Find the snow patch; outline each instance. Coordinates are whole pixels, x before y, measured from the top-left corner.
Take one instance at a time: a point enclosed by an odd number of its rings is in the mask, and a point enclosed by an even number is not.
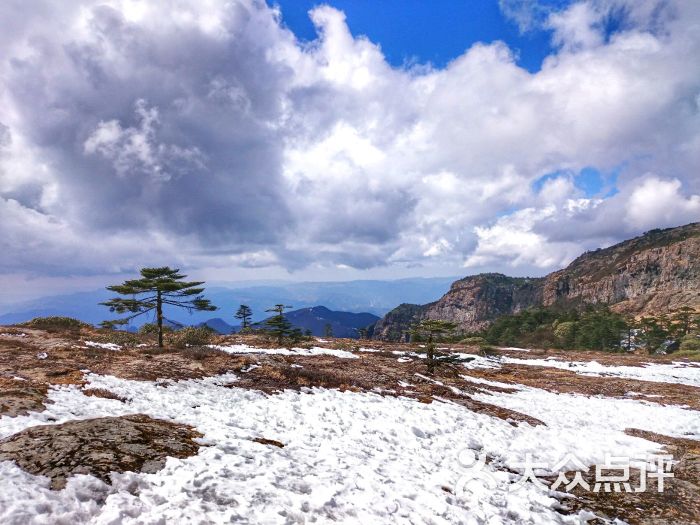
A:
[[[122,349],[121,346],[114,343],[103,343],[91,341],[85,341],[85,345],[89,347],[98,348],[114,351],[119,351]]]
[[[501,362],[523,365],[548,367],[569,370],[581,375],[596,376],[600,377],[609,376],[655,382],[684,384],[685,385],[700,387],[700,364],[679,362],[667,363],[646,363],[642,366],[627,366],[621,365],[611,366],[603,365],[595,361],[585,362],[559,360],[551,357],[546,359],[522,359],[503,356]]]
[[[303,356],[324,355],[330,355],[340,358],[355,359],[359,357],[348,351],[316,347],[308,349],[304,348],[284,348],[268,349],[251,347],[247,345],[239,344],[237,345],[209,345],[207,347],[233,354],[254,354],[277,355],[299,355]]]

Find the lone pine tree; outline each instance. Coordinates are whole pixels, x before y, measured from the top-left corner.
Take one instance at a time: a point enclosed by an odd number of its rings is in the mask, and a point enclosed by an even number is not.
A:
[[[278,315],[275,315],[266,320],[265,324],[267,325],[269,332],[277,338],[278,344],[282,344],[284,338],[292,333],[292,324],[284,317],[284,310],[292,308],[291,306],[286,306],[282,304],[278,304],[273,307],[265,311],[270,312],[274,312]]]
[[[241,332],[246,332],[250,331],[251,325],[252,309],[247,305],[241,304],[238,309],[234,315],[235,318],[241,321]]]
[[[429,319],[424,319],[413,328],[412,335],[427,336],[426,347],[426,359],[428,371],[430,374],[434,373],[435,368],[438,363],[438,357],[435,350],[435,339],[451,332],[456,329],[456,324],[448,321]],[[447,362],[449,356],[443,356]]]
[[[163,347],[163,306],[167,305],[187,309],[191,311],[213,311],[217,308],[201,295],[204,290],[201,286],[205,282],[191,282],[183,281],[187,276],[179,273],[179,269],[172,269],[168,267],[144,268],[140,269],[141,279],[127,280],[120,285],[108,286],[107,289],[121,295],[130,296],[132,298],[117,297],[100,304],[107,306],[111,311],[119,314],[132,313],[126,318],[102,322],[103,326],[112,327],[126,324],[132,319],[155,310],[159,347]]]

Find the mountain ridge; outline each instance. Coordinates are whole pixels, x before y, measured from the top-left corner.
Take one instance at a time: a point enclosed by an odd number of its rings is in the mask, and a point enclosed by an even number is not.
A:
[[[621,242],[609,247],[583,253],[565,268],[553,272],[543,277],[510,277],[502,274],[488,273],[468,276],[453,282],[446,294],[436,301],[423,305],[403,304],[386,314],[371,330],[374,339],[395,340],[401,338],[414,323],[422,319],[442,319],[455,322],[463,332],[475,332],[481,330],[502,315],[513,314],[530,307],[577,307],[583,304],[608,304],[614,310],[625,314],[636,315],[664,312],[685,305],[700,308],[700,222],[672,228],[651,230],[640,236]]]

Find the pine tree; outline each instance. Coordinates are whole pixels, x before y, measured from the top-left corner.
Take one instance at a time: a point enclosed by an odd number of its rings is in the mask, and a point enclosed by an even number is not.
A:
[[[158,336],[158,346],[163,348],[163,306],[167,305],[187,309],[191,311],[213,311],[217,308],[201,295],[204,290],[201,286],[205,282],[191,282],[183,281],[187,276],[179,273],[179,269],[172,269],[168,267],[144,268],[140,269],[141,279],[127,280],[121,285],[108,286],[106,289],[131,298],[116,297],[100,304],[108,306],[111,312],[115,312],[119,314],[132,313],[126,318],[102,322],[103,326],[110,327],[127,324],[130,320],[155,310]]]
[[[435,348],[435,339],[439,338],[443,335],[451,332],[456,328],[456,324],[448,321],[428,319],[424,319],[413,328],[412,335],[422,337],[427,335],[426,348],[426,359],[429,374],[433,374],[436,366],[438,363],[438,358],[443,356],[436,355]]]
[[[241,322],[241,332],[246,332],[250,331],[251,325],[252,310],[249,306],[241,304],[239,308],[236,312],[234,316],[237,320],[238,318]]]
[[[269,332],[277,338],[278,344],[282,344],[284,338],[288,336],[292,333],[292,324],[284,317],[284,310],[292,308],[292,306],[286,306],[282,304],[278,304],[273,307],[265,311],[270,312],[274,312],[278,315],[275,315],[266,320],[265,324],[267,325]]]
[[[672,311],[671,319],[672,327],[672,331],[680,338],[681,338],[689,333],[700,325],[700,314],[697,313],[694,308],[687,306],[684,306]]]
[[[324,327],[324,336],[327,337],[333,337],[333,329],[331,324],[330,323],[326,323]]]
[[[641,341],[642,345],[648,350],[654,352],[659,350],[664,342],[669,336],[668,332],[664,329],[663,324],[653,317],[644,317],[639,320],[640,333],[638,337]]]

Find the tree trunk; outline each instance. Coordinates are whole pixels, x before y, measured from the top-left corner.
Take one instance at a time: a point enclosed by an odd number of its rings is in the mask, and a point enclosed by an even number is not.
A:
[[[431,332],[428,337],[427,348],[427,352],[428,370],[429,374],[433,374],[435,366],[434,357],[434,349],[433,336]]]
[[[157,313],[158,338],[158,345],[161,349],[163,346],[163,320],[162,303],[161,292],[157,290],[157,303],[156,307]]]

